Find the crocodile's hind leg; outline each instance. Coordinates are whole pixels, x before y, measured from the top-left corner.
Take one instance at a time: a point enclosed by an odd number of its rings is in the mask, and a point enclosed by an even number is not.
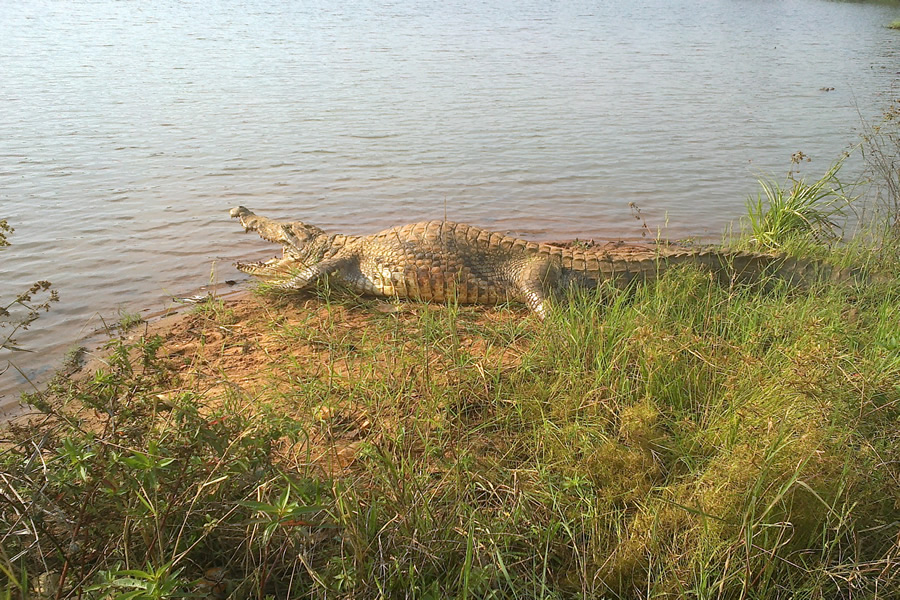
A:
[[[526,264],[519,272],[515,278],[514,283],[522,299],[533,312],[543,321],[548,314],[551,291],[557,287],[559,279],[559,267],[550,260],[535,260]]]
[[[303,269],[298,273],[286,281],[278,283],[275,287],[285,290],[303,290],[315,284],[315,282],[326,276],[337,276],[340,280],[349,281],[348,274],[353,263],[353,259],[346,257],[334,257],[322,261],[309,267]]]

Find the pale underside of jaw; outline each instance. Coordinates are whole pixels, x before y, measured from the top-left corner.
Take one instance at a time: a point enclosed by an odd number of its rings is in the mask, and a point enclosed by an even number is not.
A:
[[[274,257],[268,260],[252,262],[240,262],[234,263],[237,269],[242,272],[261,277],[275,279],[283,279],[288,278],[299,269],[303,267],[302,262],[296,257],[288,254],[284,248],[282,257]]]

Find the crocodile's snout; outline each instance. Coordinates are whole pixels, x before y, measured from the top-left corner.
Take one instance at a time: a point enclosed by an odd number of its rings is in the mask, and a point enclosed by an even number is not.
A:
[[[230,209],[230,217],[235,218],[240,218],[253,215],[255,214],[244,206],[238,206]]]
[[[259,218],[250,210],[243,206],[238,206],[230,210],[230,216],[233,218],[239,218],[241,223],[245,229],[245,231],[257,230]]]

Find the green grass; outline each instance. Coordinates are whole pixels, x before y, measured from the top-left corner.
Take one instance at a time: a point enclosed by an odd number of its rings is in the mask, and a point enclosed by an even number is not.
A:
[[[837,177],[844,160],[840,160],[832,165],[822,177],[809,184],[805,179],[796,179],[792,173],[783,185],[772,179],[760,179],[761,193],[747,201],[750,241],[758,247],[768,250],[783,250],[785,246],[804,244],[822,245],[833,242],[839,238],[839,220],[843,220],[847,215],[850,206],[856,198],[848,194]]]
[[[63,577],[64,595],[158,597],[199,589],[204,569],[223,568],[231,597],[712,598],[831,598],[852,593],[870,597],[896,590],[900,443],[900,286],[895,282],[865,289],[723,289],[701,272],[672,272],[653,285],[574,297],[542,325],[521,313],[423,305],[410,314],[373,314],[362,327],[353,317],[366,301],[298,309],[292,321],[272,319],[290,305],[270,305],[252,328],[266,330],[290,350],[273,354],[263,379],[252,385],[232,380],[209,358],[243,342],[227,335],[190,359],[193,372],[176,371],[159,338],[112,346],[109,367],[80,383],[59,384],[45,423],[12,433],[2,457],[0,583],[14,599],[40,578]]]
[[[896,20],[891,22],[888,26],[888,28],[896,30],[900,30],[900,20]]]
[[[117,329],[121,332],[127,332],[145,322],[142,316],[138,313],[129,311],[124,309],[119,309],[119,318],[116,324]]]

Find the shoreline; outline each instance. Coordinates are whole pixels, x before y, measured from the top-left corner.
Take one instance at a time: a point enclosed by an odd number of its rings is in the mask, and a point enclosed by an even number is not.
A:
[[[146,309],[149,313],[141,316],[140,323],[128,331],[119,333],[118,324],[106,329],[97,328],[68,345],[73,349],[84,349],[84,359],[80,361],[80,366],[63,376],[70,377],[93,368],[102,366],[107,353],[104,347],[110,341],[120,337],[125,340],[133,340],[136,331],[142,329],[155,332],[163,330],[178,320],[184,318],[201,302],[177,302],[178,298],[172,298],[173,304],[170,308],[154,310]],[[22,404],[21,394],[42,393],[51,381],[66,369],[65,358],[61,357],[55,364],[47,366],[43,377],[34,382],[23,381],[16,385],[10,385],[5,392],[11,398],[7,401],[0,397],[0,427],[9,422],[15,422],[33,415],[30,405]],[[192,299],[200,297],[199,291],[207,291],[207,297],[213,299],[236,299],[249,294],[253,291],[242,286],[247,282],[234,284],[218,283],[212,290],[209,285],[196,288],[197,294],[181,297],[185,299]]]
[[[206,300],[178,303],[166,309],[157,310],[141,316],[142,321],[134,329],[143,329],[149,335],[166,331],[166,327],[185,317],[206,301],[237,300],[252,294],[253,279],[248,277],[241,281],[232,283],[218,283],[214,287],[202,286],[195,290],[199,293],[184,297],[190,299],[201,297],[199,292],[206,291]],[[635,240],[624,238],[600,241],[594,239],[582,240],[574,238],[567,240],[553,240],[542,242],[553,246],[568,247],[576,245],[585,249],[599,250],[621,257],[631,257],[642,254],[653,255],[662,247],[682,248],[692,246],[692,239],[668,241],[654,240]],[[63,358],[54,366],[48,366],[45,379],[34,382],[38,389],[29,391],[29,382],[23,382],[18,386],[10,386],[18,392],[15,398],[0,405],[0,425],[29,417],[29,405],[21,403],[20,394],[43,391],[51,380],[65,368]],[[84,348],[87,358],[70,376],[104,364],[104,345],[117,338],[118,325],[108,329],[98,328],[72,344],[71,348]],[[135,333],[130,330],[121,338],[126,341],[133,341]],[[703,248],[715,244],[701,244]]]

